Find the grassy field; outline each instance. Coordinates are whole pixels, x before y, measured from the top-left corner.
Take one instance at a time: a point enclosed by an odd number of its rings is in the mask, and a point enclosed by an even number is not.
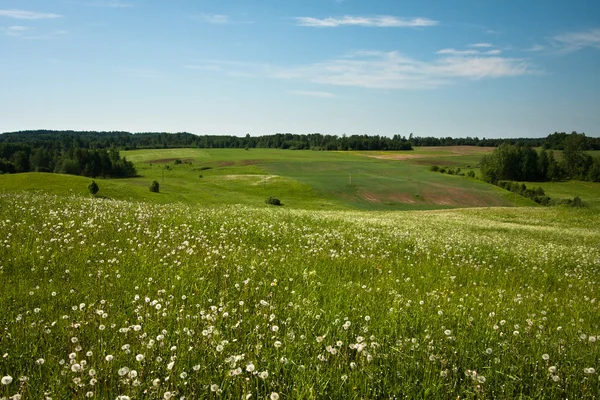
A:
[[[0,399],[35,398],[70,399],[155,399],[228,398],[236,399],[523,398],[598,398],[600,362],[598,304],[600,261],[600,185],[586,182],[541,183],[552,198],[581,197],[590,207],[541,207],[521,197],[474,179],[431,172],[431,164],[473,170],[486,148],[418,148],[412,152],[330,152],[224,149],[173,149],[130,151],[123,155],[135,162],[140,176],[132,179],[98,179],[99,197],[91,197],[87,190],[90,178],[42,173],[0,175],[0,376]],[[285,207],[267,206],[264,201],[270,195],[281,199]],[[160,194],[147,190],[153,179],[161,182]]]
[[[495,208],[394,212],[311,211],[237,206],[200,207],[192,205],[121,201],[107,199],[4,191],[0,196],[0,298],[1,320],[0,397],[71,399],[124,399],[239,398],[267,399],[492,398],[599,398],[600,327],[598,297],[600,290],[600,214],[589,209],[547,208]]]
[[[124,156],[135,163],[140,177],[123,180],[109,180],[97,179],[100,189],[99,195],[114,199],[150,201],[158,203],[176,203],[212,205],[225,204],[242,204],[255,207],[263,207],[265,198],[272,196],[279,197],[286,207],[295,209],[370,210],[404,210],[500,206],[536,206],[533,202],[477,180],[430,172],[429,167],[434,164],[473,169],[482,155],[491,149],[472,147],[433,148],[417,148],[411,152],[325,152],[264,149],[165,149],[122,152]],[[10,191],[18,190],[35,191],[40,189],[55,194],[74,193],[85,194],[89,179],[78,177],[31,173],[0,176],[0,187]],[[150,193],[147,188],[154,179],[162,186],[159,194]],[[175,165],[175,160],[182,160],[181,164]]]

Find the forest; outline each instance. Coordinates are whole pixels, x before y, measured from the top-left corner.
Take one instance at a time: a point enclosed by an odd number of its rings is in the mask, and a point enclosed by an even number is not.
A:
[[[484,180],[495,184],[500,181],[506,180],[513,181],[553,181],[570,179],[585,180],[596,182],[600,181],[600,157],[593,157],[586,152],[590,147],[585,135],[574,132],[569,135],[565,135],[563,141],[548,141],[562,150],[562,158],[559,162],[555,157],[553,151],[543,147],[539,152],[535,149],[528,145],[515,145],[508,143],[504,143],[497,147],[492,154],[484,156],[480,164],[481,174]]]
[[[391,137],[382,136],[356,135],[349,136],[325,135],[319,133],[305,134],[279,133],[271,135],[239,137],[235,136],[199,135],[183,132],[173,134],[162,132],[147,133],[76,131],[30,130],[0,134],[0,173],[13,173],[34,171],[63,173],[93,177],[127,177],[136,175],[134,164],[119,156],[119,150],[158,148],[275,148],[279,149],[340,151],[361,150],[381,151],[412,150],[413,146],[455,146],[460,145],[497,147],[496,151],[482,161],[482,173],[485,180],[492,182],[499,180],[556,180],[570,178],[597,181],[600,177],[599,161],[591,158],[585,151],[600,149],[600,138],[587,137],[584,133],[554,133],[544,138],[490,139],[468,138],[438,138],[395,135]],[[562,150],[566,158],[559,163],[552,152],[547,150]],[[534,147],[541,147],[542,151],[538,154]]]

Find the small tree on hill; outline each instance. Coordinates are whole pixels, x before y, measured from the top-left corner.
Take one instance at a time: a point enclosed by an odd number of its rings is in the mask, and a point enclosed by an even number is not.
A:
[[[159,191],[159,183],[157,181],[153,181],[149,188],[150,191],[153,192],[158,193]]]
[[[94,196],[98,193],[99,189],[99,186],[94,182],[96,181],[92,181],[88,186],[88,190],[90,194]]]

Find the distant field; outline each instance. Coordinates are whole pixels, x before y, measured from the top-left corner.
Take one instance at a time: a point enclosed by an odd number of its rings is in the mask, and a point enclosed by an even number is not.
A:
[[[463,172],[476,171],[482,155],[492,152],[492,148],[456,146],[452,147],[423,147],[410,151],[382,152],[329,152],[262,149],[160,149],[125,151],[121,155],[134,162],[140,176],[128,179],[95,179],[100,187],[99,196],[115,199],[151,201],[158,203],[176,203],[213,205],[222,204],[242,204],[266,208],[264,201],[269,196],[278,197],[287,208],[302,209],[419,210],[464,207],[515,206],[537,206],[531,201],[475,179],[432,172],[428,168],[433,165],[461,168]],[[0,176],[0,188],[7,190],[45,191],[56,194],[75,193],[86,196],[89,178],[51,174],[29,173]],[[550,188],[550,184],[541,184],[551,197],[572,198],[577,194],[592,207],[600,206],[600,185],[577,182],[566,182],[555,185],[558,189]],[[154,179],[161,184],[160,194],[150,193],[148,187]]]

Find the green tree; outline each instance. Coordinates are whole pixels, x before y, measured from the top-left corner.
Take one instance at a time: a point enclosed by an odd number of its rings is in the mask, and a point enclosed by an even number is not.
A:
[[[159,184],[157,181],[153,181],[149,188],[150,191],[153,192],[158,193],[160,189]]]
[[[88,191],[89,191],[91,195],[95,196],[98,193],[99,189],[99,188],[95,181],[92,181],[88,186]]]

